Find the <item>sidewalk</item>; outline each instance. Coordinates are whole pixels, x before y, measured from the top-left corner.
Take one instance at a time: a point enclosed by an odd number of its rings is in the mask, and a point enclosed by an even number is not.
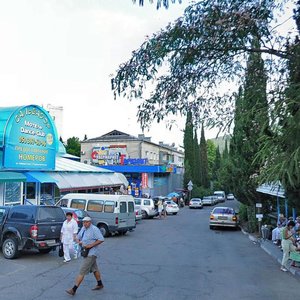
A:
[[[279,263],[279,267],[280,267],[282,258],[282,252],[279,247],[273,244],[272,241],[268,240],[264,240],[256,237],[248,233],[242,229],[241,230],[245,235],[249,235],[248,236],[251,241],[256,243],[259,244],[262,249],[271,256]],[[289,266],[287,268],[290,273],[300,279],[300,268],[296,268]]]

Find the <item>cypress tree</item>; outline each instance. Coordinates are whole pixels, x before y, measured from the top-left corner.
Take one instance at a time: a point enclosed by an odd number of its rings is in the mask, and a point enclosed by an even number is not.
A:
[[[200,160],[201,168],[200,166],[201,178],[201,182],[200,180],[201,186],[203,186],[205,188],[209,188],[208,166],[207,147],[205,138],[204,129],[204,125],[202,125],[200,143]]]
[[[189,181],[193,179],[192,177],[194,173],[194,162],[195,164],[194,157],[194,149],[193,128],[193,124],[192,113],[188,111],[187,115],[184,133],[184,140],[183,142],[185,155],[184,164],[185,169],[184,180],[184,188],[186,188]],[[190,172],[185,172],[188,170]]]
[[[200,153],[200,149],[198,141],[197,132],[195,128],[194,135],[194,160],[195,158],[194,165],[194,172],[192,182],[198,186],[200,186],[201,182],[201,170]]]

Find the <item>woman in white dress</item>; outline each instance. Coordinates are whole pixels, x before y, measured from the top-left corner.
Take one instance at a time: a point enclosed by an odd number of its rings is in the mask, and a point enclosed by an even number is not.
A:
[[[73,252],[74,256],[74,258],[77,258],[77,253],[75,253],[74,246],[74,242],[76,239],[78,231],[78,226],[77,222],[73,219],[73,215],[71,212],[67,212],[66,215],[66,219],[63,224],[61,230],[61,241],[63,244],[64,258],[64,262],[68,262],[71,260],[70,253],[71,252]]]

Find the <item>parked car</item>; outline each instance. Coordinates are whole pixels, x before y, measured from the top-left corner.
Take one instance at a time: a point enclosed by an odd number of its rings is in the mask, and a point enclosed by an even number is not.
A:
[[[189,208],[203,208],[203,206],[202,199],[200,198],[192,198],[189,203]]]
[[[22,250],[29,249],[37,249],[41,253],[48,253],[56,248],[60,243],[60,234],[62,225],[65,219],[64,211],[60,207],[39,205],[17,205],[15,206],[0,206],[0,245],[2,248],[2,252],[5,258],[10,259],[17,258]]]
[[[215,196],[217,197],[219,202],[225,202],[226,198],[226,195],[224,191],[215,191],[214,193],[214,197]]]
[[[235,200],[235,198],[233,194],[231,193],[227,195],[227,200]]]
[[[212,206],[216,204],[216,201],[214,197],[210,196],[204,196],[202,199],[203,206],[204,205],[208,205]]]
[[[155,205],[153,199],[149,198],[134,198],[135,205],[140,205],[141,210],[143,219],[152,218],[158,215],[158,211],[155,209]]]
[[[82,227],[83,226],[82,219],[85,217],[89,216],[87,212],[83,210],[79,209],[63,207],[62,208],[65,214],[68,212],[71,212],[73,215],[74,220],[77,222],[79,231]]]
[[[142,217],[142,213],[140,205],[136,205],[135,203],[135,217],[136,221],[137,221],[141,220],[143,216]]]
[[[215,207],[212,211],[210,215],[210,221],[209,225],[210,229],[214,229],[214,227],[231,227],[238,228],[238,219],[237,214],[233,208],[227,207]]]
[[[178,205],[173,201],[171,200],[165,200],[166,204],[167,204],[166,209],[167,214],[171,214],[176,215],[178,213],[179,209]]]

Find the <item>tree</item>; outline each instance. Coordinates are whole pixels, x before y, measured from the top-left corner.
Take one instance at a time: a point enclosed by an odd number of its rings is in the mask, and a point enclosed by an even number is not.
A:
[[[201,168],[200,153],[200,149],[198,141],[197,132],[195,129],[194,134],[194,172],[192,182],[197,185],[200,186],[201,182]]]
[[[74,137],[67,139],[66,152],[69,154],[74,155],[80,157],[80,153],[81,147],[80,142],[78,137]]]
[[[201,169],[200,167],[201,177],[201,182],[200,180],[201,186],[203,186],[205,188],[209,188],[208,166],[207,149],[204,131],[204,125],[202,125],[200,143],[200,161]]]
[[[169,6],[170,2],[174,3],[177,1],[175,0],[157,0],[157,9],[161,8],[161,6],[165,7],[167,9]],[[145,1],[143,0],[138,0],[140,6],[143,6]],[[134,4],[135,2],[136,4],[137,0],[132,0]],[[153,3],[153,0],[149,0],[150,3]],[[182,0],[178,0],[179,3],[182,3]]]
[[[184,133],[184,141],[183,141],[185,156],[184,161],[185,173],[187,169],[189,170],[189,174],[185,174],[184,179],[184,187],[186,187],[188,182],[191,180],[194,173],[195,160],[194,157],[194,149],[193,128],[193,122],[192,113],[188,113],[187,115]],[[186,177],[190,175],[190,178]]]
[[[145,41],[138,50],[134,51],[131,58],[125,63],[121,65],[112,81],[112,88],[116,96],[121,95],[140,100],[138,118],[142,127],[146,127],[154,120],[160,121],[167,115],[185,114],[192,109],[195,120],[206,120],[207,124],[222,127],[228,126],[232,119],[232,113],[230,107],[235,98],[235,93],[227,93],[221,94],[217,92],[226,77],[228,85],[233,82],[237,85],[242,85],[246,74],[245,63],[251,53],[261,53],[265,54],[266,68],[270,78],[278,80],[278,84],[272,84],[275,88],[269,91],[270,104],[269,113],[273,117],[274,127],[279,126],[278,121],[282,117],[290,122],[288,127],[299,132],[300,123],[297,119],[297,113],[291,114],[285,107],[294,107],[294,103],[298,101],[296,92],[293,97],[287,97],[285,92],[287,71],[286,67],[300,61],[297,52],[297,40],[293,45],[289,45],[289,34],[282,36],[276,30],[281,26],[276,17],[276,11],[284,5],[285,1],[264,0],[260,1],[252,0],[238,0],[234,1],[222,0],[211,1],[203,0],[189,6],[182,17]],[[267,149],[269,145],[273,145],[277,148],[281,137],[273,138],[274,132],[273,127],[270,132],[266,131],[266,138],[260,139],[261,147],[256,160],[262,162],[267,156],[268,162],[265,166],[265,172],[258,172],[261,182],[267,178],[272,181],[278,179],[294,187],[299,184],[299,176],[295,175],[299,155],[299,144],[294,143],[289,152],[290,156],[276,156],[273,152],[270,160]],[[152,93],[147,93],[150,97],[144,97],[144,91],[149,86],[148,82],[157,82]],[[295,21],[299,29],[300,25],[299,0],[294,15]],[[257,108],[253,107],[249,112],[250,117]],[[160,72],[162,66],[166,72]],[[285,172],[287,165],[290,172]],[[255,126],[248,131],[256,130]],[[292,138],[288,134],[287,141]],[[275,164],[273,157],[277,157]]]
[[[212,176],[213,181],[216,182],[218,181],[218,173],[221,167],[221,156],[219,146],[218,146],[215,151],[215,159],[213,167]]]
[[[210,140],[207,140],[207,149],[208,165],[209,179],[210,177],[213,181],[213,172],[214,164],[216,157],[216,147],[214,143]]]

